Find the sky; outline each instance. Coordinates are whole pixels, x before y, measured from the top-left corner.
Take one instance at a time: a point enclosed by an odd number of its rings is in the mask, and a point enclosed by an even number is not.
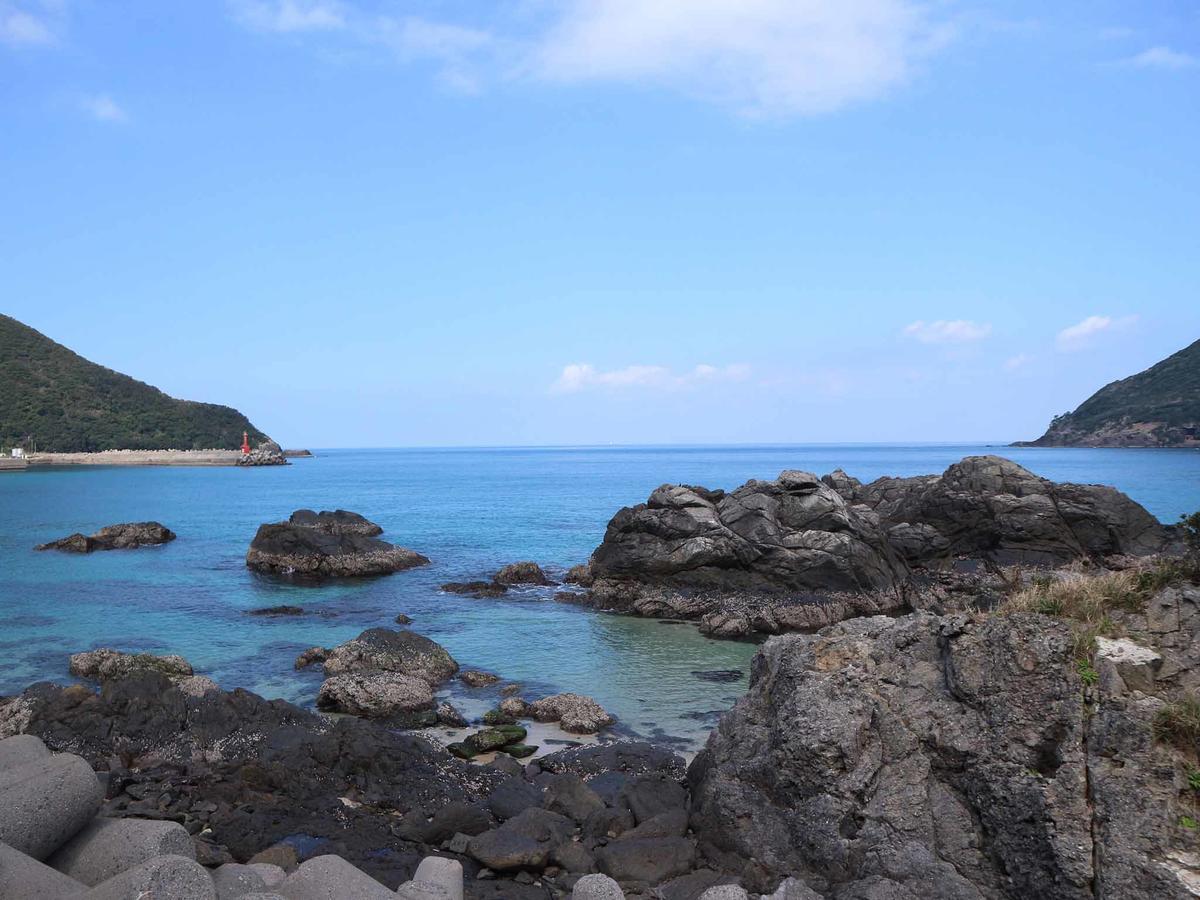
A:
[[[288,447],[999,441],[1031,438],[1102,385],[1140,370],[1200,337],[1200,6],[1192,0],[1019,2],[952,0],[149,0],[0,0],[0,309],[89,358],[186,398],[234,405]]]

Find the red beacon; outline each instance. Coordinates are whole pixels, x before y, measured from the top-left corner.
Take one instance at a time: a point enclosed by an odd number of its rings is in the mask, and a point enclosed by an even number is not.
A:
[[[248,432],[244,431],[243,436],[243,441],[241,449],[243,455],[249,455],[251,451],[248,440]]]

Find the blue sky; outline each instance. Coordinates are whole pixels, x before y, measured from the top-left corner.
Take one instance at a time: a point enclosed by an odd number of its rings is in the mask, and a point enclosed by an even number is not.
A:
[[[321,446],[733,442],[1006,440],[1031,437],[1102,384],[1137,371],[1200,337],[1200,7],[1193,2],[913,2],[909,0],[424,0],[0,1],[0,308],[88,357],[185,397],[233,404],[286,444]]]

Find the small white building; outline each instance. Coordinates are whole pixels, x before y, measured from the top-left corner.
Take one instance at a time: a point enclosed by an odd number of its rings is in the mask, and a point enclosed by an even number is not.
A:
[[[11,457],[20,459],[25,457],[25,451],[21,448],[13,448],[11,451]]]

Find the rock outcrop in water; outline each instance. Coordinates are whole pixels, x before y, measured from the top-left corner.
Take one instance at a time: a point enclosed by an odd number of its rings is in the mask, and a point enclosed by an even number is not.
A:
[[[756,658],[751,690],[722,721],[691,768],[692,822],[705,852],[730,869],[751,858],[741,871],[746,885],[765,891],[787,876],[798,876],[825,897],[1070,898],[1119,897],[1128,900],[1194,897],[1200,873],[1194,834],[1195,731],[1170,725],[1180,710],[1191,708],[1200,679],[1195,641],[1200,635],[1200,586],[1187,584],[1166,589],[1139,606],[1135,597],[1109,598],[1123,639],[1100,638],[1095,653],[1081,661],[1079,640],[1063,620],[1035,614],[979,616],[918,613],[897,619],[859,618],[810,634],[770,639]]]
[[[358,534],[373,537],[382,534],[385,529],[358,513],[344,510],[324,511],[317,512],[309,509],[301,509],[292,513],[288,521],[291,525],[312,528],[334,534]]]
[[[288,460],[279,445],[275,441],[267,440],[258,444],[258,446],[237,460],[235,465],[248,467],[289,465]]]
[[[820,479],[804,472],[785,472],[774,482],[751,481],[731,493],[695,487],[663,485],[645,503],[616,513],[585,572],[574,572],[574,579],[591,584],[585,603],[648,616],[700,619],[704,631],[720,636],[816,629],[849,617],[907,610],[930,572],[951,574],[964,559],[994,567],[1013,563],[1048,565],[1115,555],[1147,555],[1163,550],[1171,540],[1168,530],[1126,495],[1104,486],[1052,483],[999,456],[968,457],[937,476],[881,479],[866,485],[839,471]]]
[[[388,543],[373,536],[383,529],[356,513],[342,511],[315,513],[310,510],[297,510],[287,522],[260,526],[246,557],[247,566],[257,571],[278,575],[322,578],[384,575],[427,564],[429,559],[414,551]]]
[[[54,550],[81,553],[135,548],[165,544],[176,539],[177,535],[158,522],[125,523],[107,526],[89,536],[78,533],[47,543],[39,545],[34,549],[39,551]]]

